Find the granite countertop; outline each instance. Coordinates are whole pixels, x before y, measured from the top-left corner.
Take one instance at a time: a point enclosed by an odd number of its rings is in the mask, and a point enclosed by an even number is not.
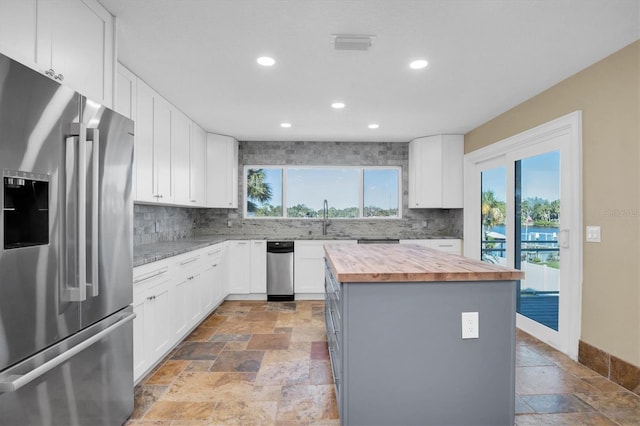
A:
[[[228,240],[228,238],[223,236],[198,236],[195,237],[171,241],[165,241],[134,246],[134,253],[133,266],[135,267],[174,256],[184,253],[202,248]]]
[[[325,253],[328,260],[338,281],[352,283],[375,282],[428,282],[461,281],[511,281],[524,278],[524,273],[518,270],[478,261],[461,256],[415,245],[401,245],[373,244],[350,246],[325,244]]]
[[[360,239],[369,240],[387,240],[390,238],[384,237],[377,238],[371,237],[362,237],[364,238],[326,236],[297,238],[285,237],[281,238],[225,235],[202,235],[178,240],[166,241],[137,245],[134,246],[134,253],[133,266],[136,267],[149,263],[157,261],[222,242],[230,240],[277,240],[281,241],[294,240],[356,240]],[[437,239],[447,239],[456,237],[437,237]]]

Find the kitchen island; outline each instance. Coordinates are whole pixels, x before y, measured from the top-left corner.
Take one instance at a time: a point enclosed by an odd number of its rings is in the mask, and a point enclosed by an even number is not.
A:
[[[524,276],[521,271],[481,262],[415,245],[364,245],[348,246],[326,244],[325,249],[326,260],[325,297],[325,317],[329,348],[342,425],[513,425],[515,408],[515,318],[516,282]],[[478,313],[478,338],[463,339],[463,313]]]

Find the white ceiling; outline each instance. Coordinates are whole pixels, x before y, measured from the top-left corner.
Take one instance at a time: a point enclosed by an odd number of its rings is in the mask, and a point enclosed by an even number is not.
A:
[[[467,132],[640,38],[640,0],[99,0],[118,20],[118,55],[121,62],[208,131],[231,135],[241,140],[404,141],[431,134]],[[369,52],[333,51],[331,34],[372,34],[376,37]],[[426,58],[430,65],[424,70],[412,70],[407,65],[413,58]],[[273,56],[278,63],[268,69],[257,65],[256,58],[263,55]],[[346,102],[345,110],[333,110],[329,105],[337,99]],[[288,130],[278,126],[284,120],[293,124]],[[366,128],[373,121],[381,126],[376,131]]]

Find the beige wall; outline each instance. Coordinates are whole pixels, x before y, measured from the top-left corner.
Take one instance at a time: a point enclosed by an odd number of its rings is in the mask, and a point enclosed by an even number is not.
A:
[[[583,225],[600,225],[602,229],[602,243],[584,243],[584,254],[581,340],[640,367],[640,130],[640,40],[632,44],[475,129],[465,135],[465,152],[470,152],[577,110],[582,110],[583,129]]]

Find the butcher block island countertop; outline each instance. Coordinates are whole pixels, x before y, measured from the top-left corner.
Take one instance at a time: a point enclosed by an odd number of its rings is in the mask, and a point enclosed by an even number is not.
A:
[[[336,275],[337,281],[345,283],[402,282],[484,281],[511,281],[525,278],[521,271],[460,256],[412,244],[395,244],[337,245],[325,244],[325,251],[326,257]]]

